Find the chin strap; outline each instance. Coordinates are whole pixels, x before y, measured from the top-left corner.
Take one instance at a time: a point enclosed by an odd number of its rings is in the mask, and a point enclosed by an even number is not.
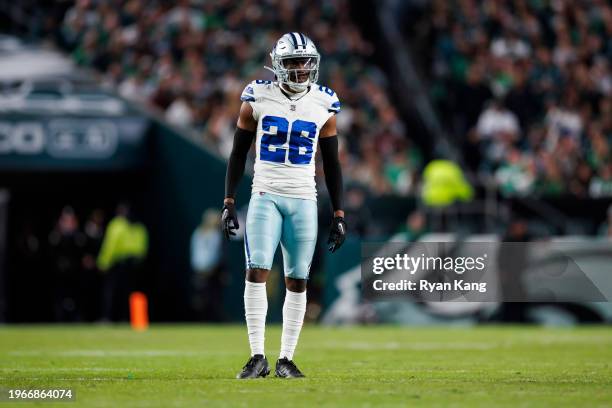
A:
[[[299,94],[307,90],[310,85],[312,85],[312,81],[309,80],[308,83],[304,89],[300,91],[296,91],[292,89],[289,91]],[[276,76],[276,71],[268,66],[266,65],[264,65],[264,69],[266,69],[274,74],[275,78]],[[290,88],[292,86],[279,81],[279,83],[284,84],[288,87]]]
[[[300,91],[296,91],[292,89],[291,89],[290,85],[289,85],[285,83],[279,83],[281,90],[289,99],[293,100],[297,100],[304,96],[308,90],[308,86],[306,89]]]
[[[306,85],[305,89],[298,91],[297,91],[290,89],[288,91],[296,94],[297,95],[301,94],[307,90],[308,88],[312,83],[313,82],[309,80],[308,85]],[[276,73],[273,68],[272,68],[268,66],[264,65],[264,69],[266,69],[270,71],[276,75]],[[279,81],[279,83],[284,84],[288,87],[290,88],[290,85],[288,84],[283,83]]]

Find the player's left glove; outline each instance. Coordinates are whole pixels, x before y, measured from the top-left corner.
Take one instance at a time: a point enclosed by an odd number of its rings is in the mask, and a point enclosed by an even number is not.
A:
[[[341,247],[345,239],[347,229],[346,224],[343,217],[337,216],[333,219],[328,242],[328,248],[330,252],[334,252]]]
[[[234,203],[228,203],[223,206],[221,221],[222,219],[222,227],[224,234],[225,238],[229,240],[230,236],[234,236],[237,234],[233,231],[239,228],[238,218],[236,212]]]

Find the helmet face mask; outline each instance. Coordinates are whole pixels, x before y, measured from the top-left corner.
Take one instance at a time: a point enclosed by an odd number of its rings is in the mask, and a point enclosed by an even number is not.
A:
[[[272,62],[272,70],[276,76],[278,82],[285,85],[292,91],[297,92],[301,92],[305,90],[318,79],[320,56],[312,40],[300,33],[287,33],[280,38],[270,54]]]
[[[301,84],[299,86],[305,83],[307,87],[311,82],[315,82],[315,78],[318,68],[318,57],[286,57],[281,59],[281,64],[287,73],[287,84],[294,89],[296,84]]]

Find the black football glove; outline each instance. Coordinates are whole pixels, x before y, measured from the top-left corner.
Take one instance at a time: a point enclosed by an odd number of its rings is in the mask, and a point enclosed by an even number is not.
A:
[[[237,234],[233,231],[239,228],[238,218],[236,212],[234,203],[228,203],[223,206],[221,219],[222,223],[222,227],[225,238],[229,240],[230,236],[234,236]]]
[[[333,218],[333,219],[329,237],[328,242],[328,248],[330,252],[334,252],[341,247],[345,239],[347,229],[346,224],[343,217],[337,216]]]

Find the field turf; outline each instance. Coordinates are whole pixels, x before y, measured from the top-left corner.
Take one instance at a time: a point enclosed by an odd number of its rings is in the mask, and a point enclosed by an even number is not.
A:
[[[405,328],[386,326],[327,328],[310,325],[305,327],[295,359],[308,378],[289,380],[273,378],[241,381],[233,379],[248,357],[246,333],[242,326],[176,325],[157,325],[145,332],[133,332],[126,326],[5,326],[0,329],[0,386],[6,396],[6,388],[34,389],[71,388],[76,389],[76,402],[50,403],[0,402],[2,406],[189,407],[241,406],[245,407],[406,406],[573,406],[612,406],[612,329],[608,327],[562,328],[550,329],[523,327],[432,328]],[[270,362],[274,364],[279,349],[280,327],[268,327],[266,344]]]

